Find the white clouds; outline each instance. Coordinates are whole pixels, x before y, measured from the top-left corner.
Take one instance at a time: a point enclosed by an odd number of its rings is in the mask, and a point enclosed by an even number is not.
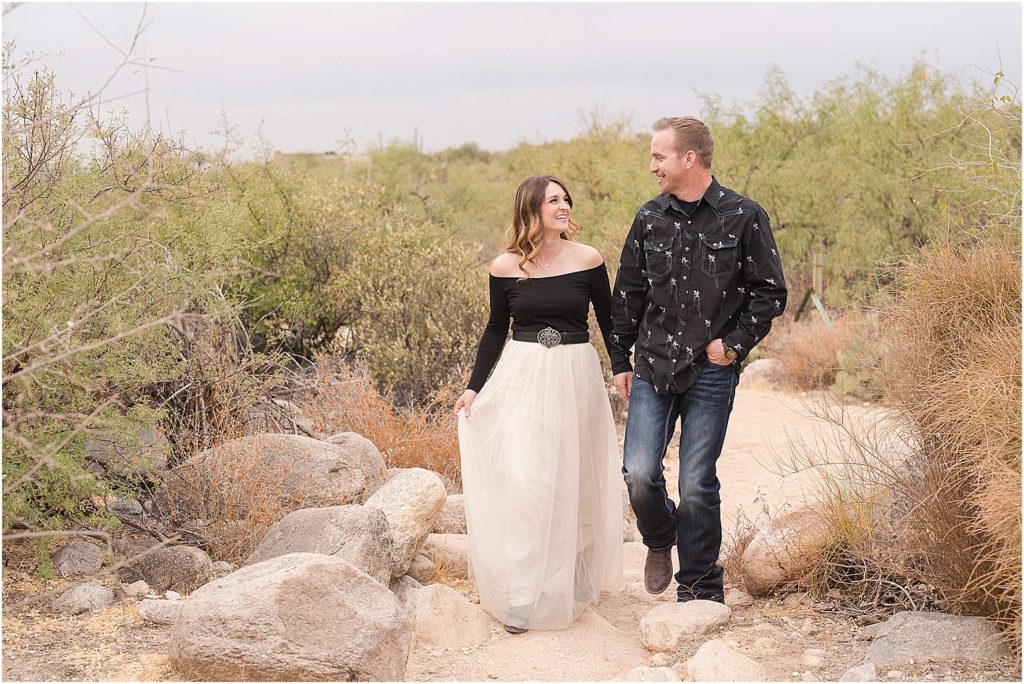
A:
[[[474,140],[487,148],[505,148],[523,139],[568,137],[577,129],[578,112],[600,103],[610,115],[632,113],[639,129],[671,107],[674,114],[700,108],[694,92],[719,93],[728,101],[754,98],[769,64],[778,64],[797,93],[807,94],[823,82],[851,73],[854,63],[870,64],[889,75],[901,75],[922,52],[937,66],[967,77],[998,68],[996,45],[1002,50],[1003,69],[1020,81],[1020,4],[546,4],[258,4],[254,3],[176,4],[149,5],[150,24],[141,43],[146,55],[175,70],[150,73],[151,107],[163,120],[165,110],[175,128],[187,127],[201,143],[217,125],[222,106],[248,135],[263,117],[265,135],[281,150],[327,150],[348,126],[358,142],[409,136],[417,126],[430,150]],[[118,57],[68,5],[24,5],[7,15],[3,38],[16,38],[21,51],[65,51],[66,57],[52,62],[63,87],[80,93],[100,83]],[[80,4],[76,8],[115,42],[125,44],[138,20],[142,5]],[[126,74],[111,92],[129,92],[141,88],[141,73]],[[137,97],[120,102],[141,117],[143,102]]]

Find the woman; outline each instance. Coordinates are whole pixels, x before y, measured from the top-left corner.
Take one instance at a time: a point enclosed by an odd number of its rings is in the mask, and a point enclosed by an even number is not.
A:
[[[573,240],[580,227],[571,220],[572,200],[563,183],[551,176],[529,177],[518,188],[507,250],[492,262],[489,281],[491,310],[468,388],[456,404],[471,568],[477,583],[482,606],[515,634],[532,628],[557,629],[567,628],[588,605],[597,603],[602,588],[622,574],[622,501],[616,433],[597,351],[590,345],[587,321],[591,301],[606,344],[611,334],[609,277],[599,252]],[[513,339],[505,342],[511,316]]]

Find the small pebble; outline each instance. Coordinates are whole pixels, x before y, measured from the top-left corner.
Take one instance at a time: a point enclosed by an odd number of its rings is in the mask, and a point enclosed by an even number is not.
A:
[[[668,667],[671,663],[671,659],[669,655],[664,653],[657,653],[651,657],[650,663],[651,667]]]
[[[901,680],[904,678],[904,672],[897,670],[891,670],[886,673],[886,677],[890,679]]]
[[[169,590],[165,592],[165,597],[169,600],[179,600],[183,597],[180,593],[173,591]]]

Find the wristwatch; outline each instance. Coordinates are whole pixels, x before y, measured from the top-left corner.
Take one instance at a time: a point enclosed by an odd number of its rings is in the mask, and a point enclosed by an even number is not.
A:
[[[733,347],[726,345],[723,340],[723,346],[725,358],[734,363],[738,356],[737,351]]]

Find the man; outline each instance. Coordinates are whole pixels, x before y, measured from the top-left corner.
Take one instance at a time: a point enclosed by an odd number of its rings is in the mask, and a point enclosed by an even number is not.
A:
[[[714,144],[708,127],[695,117],[663,118],[654,123],[649,171],[657,177],[661,194],[644,204],[636,215],[623,248],[613,293],[613,367],[615,387],[629,403],[622,470],[647,552],[644,582],[648,593],[661,594],[672,581],[672,544],[678,551],[677,601],[700,599],[724,602],[723,572],[718,560],[722,538],[717,460],[721,452],[739,374],[738,365],[770,330],[772,320],[784,311],[788,292],[768,216],[757,203],[721,185],[711,173]],[[679,506],[667,496],[663,460],[677,420],[681,418]],[[630,361],[630,349],[635,346],[635,373]]]

